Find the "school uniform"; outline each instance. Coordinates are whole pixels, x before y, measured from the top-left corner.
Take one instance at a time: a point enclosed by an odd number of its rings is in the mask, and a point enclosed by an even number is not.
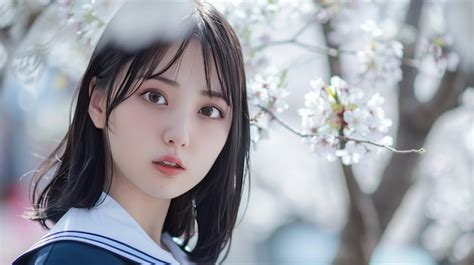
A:
[[[54,225],[50,231],[28,250],[15,260],[13,264],[114,264],[192,264],[185,253],[168,233],[162,233],[162,242],[170,252],[163,249],[153,241],[125,209],[106,193],[102,193],[98,202],[104,201],[91,209],[84,209],[72,208]]]

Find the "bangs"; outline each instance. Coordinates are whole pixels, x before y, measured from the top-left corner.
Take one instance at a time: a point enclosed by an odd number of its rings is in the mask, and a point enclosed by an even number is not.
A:
[[[155,48],[154,54],[149,61],[141,70],[139,82],[140,84],[145,80],[155,75],[160,75],[168,71],[179,72],[184,53],[192,39],[198,40],[201,46],[201,52],[203,56],[204,72],[208,94],[210,97],[212,92],[211,83],[211,79],[212,69],[215,69],[219,83],[225,102],[230,106],[232,106],[233,99],[232,101],[230,90],[234,88],[230,85],[232,81],[225,79],[226,75],[222,74],[229,70],[222,63],[221,55],[217,51],[220,49],[215,45],[211,45],[210,39],[214,38],[209,31],[199,31],[196,29],[193,33],[188,35],[180,44],[180,46],[170,61],[163,67],[156,72],[155,71],[162,60],[165,53],[167,53],[162,51],[164,50],[168,51],[172,44],[169,44],[165,47]],[[136,89],[130,93],[133,94]]]
[[[213,9],[213,7],[204,3],[200,3],[197,7],[196,23],[193,36],[199,39],[201,44],[204,61],[206,80],[209,95],[211,91],[210,84],[210,79],[211,63],[214,63],[218,78],[224,98],[229,106],[234,106],[234,102],[240,102],[247,99],[243,96],[245,89],[245,72],[241,50],[239,41],[234,31],[224,18],[222,20],[222,15],[216,11],[210,13],[209,9]],[[219,21],[222,23],[215,23]]]
[[[230,25],[226,23],[218,24],[214,22],[221,19],[208,15],[212,12],[205,11],[206,5],[197,6],[194,14],[190,18],[193,26],[180,42],[180,45],[173,57],[166,65],[157,72],[155,71],[172,45],[177,42],[166,42],[156,43],[152,46],[141,50],[130,56],[130,65],[126,72],[125,77],[120,85],[114,98],[111,103],[112,108],[120,103],[134,94],[143,81],[149,78],[153,75],[160,75],[173,68],[177,71],[179,71],[184,52],[193,38],[199,41],[204,62],[206,86],[209,96],[211,96],[211,73],[214,65],[224,99],[228,105],[232,107],[235,102],[239,102],[246,99],[242,97],[242,91],[245,90],[245,75],[242,56],[240,50],[240,45],[238,40]]]
[[[140,74],[144,78],[140,78],[139,82],[140,84],[145,80],[149,78],[153,75],[160,75],[170,70],[179,72],[184,52],[187,48],[190,42],[194,39],[198,40],[201,46],[201,52],[203,56],[204,71],[208,95],[211,96],[212,89],[211,86],[211,73],[214,66],[221,90],[225,101],[231,107],[233,103],[231,90],[239,89],[239,87],[235,85],[234,80],[239,78],[229,78],[229,76],[223,73],[234,72],[235,67],[231,67],[223,58],[223,49],[231,50],[227,47],[221,47],[221,45],[214,45],[216,37],[209,29],[196,27],[196,29],[181,42],[180,46],[171,60],[157,72],[155,72],[165,53],[163,50],[168,51],[172,44],[169,44],[165,47],[155,48],[154,55],[147,64],[148,65],[143,67]],[[130,93],[133,94],[136,89]]]

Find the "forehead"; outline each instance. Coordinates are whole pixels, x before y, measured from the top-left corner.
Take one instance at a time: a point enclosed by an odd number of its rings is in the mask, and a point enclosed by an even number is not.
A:
[[[171,67],[159,75],[175,81],[183,85],[198,84],[205,86],[202,88],[207,88],[206,73],[206,69],[205,67],[206,61],[203,54],[202,46],[199,40],[192,38],[189,42],[181,55],[177,58],[175,58],[181,44],[182,43],[175,43],[171,45],[154,71],[152,75],[161,72],[165,67],[171,63]],[[207,61],[207,67],[209,67],[209,76],[210,86],[212,90],[222,91],[217,72],[216,65],[212,57],[212,54],[209,50]]]

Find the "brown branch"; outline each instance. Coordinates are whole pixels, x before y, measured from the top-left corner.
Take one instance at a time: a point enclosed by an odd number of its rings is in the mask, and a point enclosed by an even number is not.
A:
[[[339,56],[328,56],[328,59],[330,76],[342,76],[342,71]],[[331,31],[331,28],[330,23],[327,23],[323,24],[323,30],[324,38],[326,41],[326,46],[331,48],[332,49],[337,51],[337,48],[331,47],[329,41],[329,35]]]
[[[469,86],[469,82],[468,78],[472,76],[474,73],[466,73],[461,70],[461,68],[459,68],[454,71],[446,71],[443,76],[438,89],[436,93],[431,100],[421,105],[419,113],[422,116],[418,119],[423,120],[429,124],[433,124],[435,121],[443,112],[448,111],[458,106],[460,102],[460,97],[465,90]]]
[[[416,77],[418,73],[417,67],[413,67],[409,64],[404,63],[401,67],[403,75],[403,77],[399,84],[400,88],[399,97],[399,107],[401,112],[403,110],[409,113],[415,113],[417,112],[416,108],[419,104],[419,102],[416,98],[414,91],[414,85]],[[414,29],[418,29],[420,21],[422,11],[423,7],[423,0],[412,0],[409,5],[405,20],[405,24],[414,28]],[[415,56],[415,51],[418,40],[410,44],[406,44],[404,47],[403,57],[402,62],[412,61]]]
[[[424,0],[411,0],[405,17],[405,24],[410,26],[418,30],[424,3]]]
[[[353,264],[354,260],[363,261],[359,264],[368,264],[370,260],[372,253],[380,236],[380,229],[374,204],[369,195],[363,192],[360,188],[356,180],[352,167],[341,164],[344,175],[349,198],[348,213],[348,220],[342,232],[341,245],[334,261],[333,264]]]

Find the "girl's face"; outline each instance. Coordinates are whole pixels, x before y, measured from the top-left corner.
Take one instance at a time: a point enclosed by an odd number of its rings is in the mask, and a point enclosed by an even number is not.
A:
[[[144,81],[133,95],[120,104],[111,113],[107,130],[113,160],[114,172],[112,188],[124,195],[140,192],[155,198],[170,199],[183,194],[199,183],[207,174],[223,148],[228,136],[232,120],[232,109],[220,96],[222,92],[214,64],[210,74],[211,81],[212,97],[208,96],[204,67],[204,62],[199,41],[191,40],[182,57],[168,70],[159,76]],[[155,163],[166,156],[173,156],[182,161],[181,167],[185,168],[172,175],[162,172],[163,167]],[[173,45],[154,72],[158,72],[173,58],[178,45]]]

